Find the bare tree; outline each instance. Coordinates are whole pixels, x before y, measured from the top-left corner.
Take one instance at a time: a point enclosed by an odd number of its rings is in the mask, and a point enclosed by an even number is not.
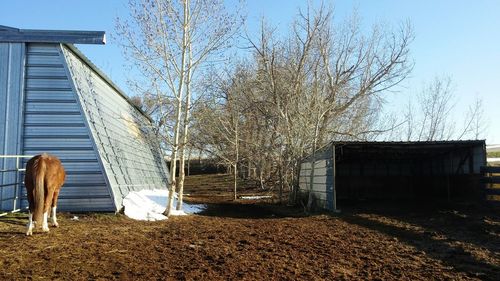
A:
[[[487,126],[483,113],[483,104],[481,99],[477,95],[465,114],[456,112],[457,98],[452,85],[453,83],[450,77],[445,76],[443,77],[436,77],[429,83],[425,84],[415,100],[410,99],[403,113],[406,122],[405,131],[400,133],[406,141],[431,141],[469,138],[478,139],[484,134]],[[462,116],[463,123],[461,127],[455,122],[453,117],[458,114]]]
[[[488,123],[485,117],[484,112],[484,106],[483,101],[480,96],[476,95],[472,104],[468,108],[467,112],[465,116],[462,132],[459,134],[458,139],[469,138],[473,139],[477,139],[484,138],[488,127]]]
[[[408,60],[409,44],[413,38],[411,28],[406,24],[397,31],[385,31],[376,26],[368,36],[361,34],[359,23],[355,18],[334,29],[332,18],[332,10],[323,6],[316,10],[307,9],[306,13],[301,13],[292,28],[291,36],[283,42],[273,41],[262,33],[260,44],[250,40],[258,63],[258,83],[263,87],[267,87],[265,92],[269,97],[271,115],[276,121],[279,144],[278,166],[284,171],[291,171],[295,176],[298,159],[308,152],[314,151],[331,139],[348,138],[362,138],[373,129],[368,122],[377,108],[377,100],[384,92],[400,83],[408,75],[412,68],[412,63]]]
[[[142,73],[149,81],[150,88],[155,88],[161,95],[160,99],[173,101],[173,115],[162,115],[160,119],[169,119],[173,121],[167,138],[170,142],[170,174],[169,197],[164,214],[168,216],[172,210],[173,198],[177,184],[182,193],[184,174],[184,149],[188,140],[190,102],[192,97],[192,81],[196,79],[196,70],[208,62],[209,58],[221,53],[237,30],[241,23],[238,17],[227,12],[221,0],[185,0],[181,1],[159,0],[130,0],[129,5],[131,21],[117,20],[117,30],[125,48],[126,53],[132,57],[134,63]],[[178,184],[176,178],[177,161],[180,157],[180,179]],[[182,209],[182,195],[180,195],[178,207]]]
[[[409,25],[402,25],[400,29],[393,31],[375,27],[369,35],[362,34],[358,20],[354,18],[342,24],[334,23],[332,10],[323,6],[316,10],[310,9],[299,14],[287,36],[275,36],[274,29],[263,24],[258,39],[247,37],[252,58],[237,65],[237,69],[230,71],[227,80],[228,91],[237,97],[236,107],[224,106],[226,99],[216,108],[228,119],[237,107],[238,125],[239,169],[254,168],[262,186],[268,184],[280,187],[280,196],[297,184],[298,163],[300,159],[333,139],[364,139],[380,129],[374,127],[384,94],[404,80],[413,67],[409,57],[409,45],[413,37]],[[234,147],[234,142],[216,135],[226,125],[215,121],[211,126],[222,128],[218,130],[208,130],[203,136],[217,141],[210,148],[214,155],[227,155],[228,151],[215,151]]]
[[[199,149],[222,161],[222,163],[232,167],[234,185],[233,183],[234,200],[237,200],[237,190],[238,164],[240,161],[240,128],[241,108],[242,104],[240,101],[242,91],[239,89],[239,85],[245,85],[237,82],[238,77],[230,77],[227,72],[222,74],[216,73],[212,73],[208,78],[206,84],[207,89],[210,93],[204,96],[203,102],[198,104],[194,114],[195,119],[194,129],[197,135],[196,140]]]
[[[422,113],[423,117],[420,121],[420,130],[418,134],[418,140],[423,140],[427,141],[451,139],[455,124],[449,120],[450,114],[454,106],[454,99],[453,91],[451,87],[452,80],[448,77],[440,78],[436,77],[430,84],[426,85],[419,95],[418,98],[419,106]]]

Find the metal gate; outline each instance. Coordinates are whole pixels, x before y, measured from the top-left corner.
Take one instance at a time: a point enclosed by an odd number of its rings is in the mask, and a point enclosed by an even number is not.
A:
[[[22,187],[24,178],[23,176],[25,169],[20,163],[23,158],[30,158],[34,156],[22,155],[0,155],[0,159],[3,168],[0,172],[0,216],[3,216],[9,213],[17,212],[22,209],[21,202]]]

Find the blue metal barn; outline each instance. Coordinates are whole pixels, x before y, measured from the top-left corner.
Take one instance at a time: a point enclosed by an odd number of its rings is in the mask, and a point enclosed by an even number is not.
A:
[[[20,210],[27,206],[24,187],[22,186],[23,174],[15,170],[23,168],[27,158],[16,157],[20,155],[34,155],[46,152],[60,158],[67,172],[67,179],[60,194],[58,208],[67,211],[118,211],[121,207],[123,198],[132,190],[151,189],[165,189],[168,182],[168,172],[158,140],[154,132],[151,119],[131,102],[123,92],[78,50],[71,44],[105,44],[105,32],[78,31],[25,30],[0,25],[0,211]]]

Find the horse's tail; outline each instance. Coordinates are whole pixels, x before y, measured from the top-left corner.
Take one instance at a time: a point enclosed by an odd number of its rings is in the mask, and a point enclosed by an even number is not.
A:
[[[45,197],[44,190],[44,180],[46,171],[46,167],[45,158],[43,154],[42,156],[38,158],[36,164],[35,162],[34,169],[35,175],[33,179],[34,181],[34,212],[33,217],[36,222],[38,227],[42,227],[43,214]]]

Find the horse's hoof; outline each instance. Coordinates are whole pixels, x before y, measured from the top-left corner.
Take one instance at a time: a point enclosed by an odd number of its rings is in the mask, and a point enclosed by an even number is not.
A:
[[[56,223],[51,223],[52,228],[53,227],[57,227],[55,228],[59,227],[59,225],[56,221]]]
[[[48,227],[43,227],[42,230],[44,232],[49,232],[50,231]]]
[[[32,231],[27,231],[26,234],[28,236],[32,236],[33,232],[32,234]]]

